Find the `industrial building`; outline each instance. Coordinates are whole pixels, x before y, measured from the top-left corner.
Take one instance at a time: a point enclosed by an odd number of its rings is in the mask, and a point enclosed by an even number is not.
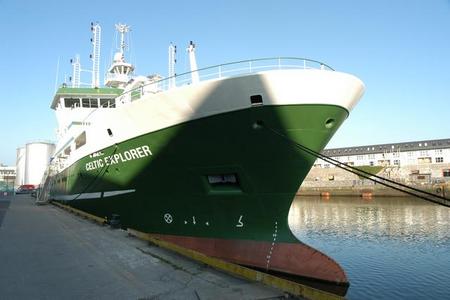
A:
[[[336,160],[342,163],[353,166],[381,166],[391,170],[397,169],[403,172],[396,172],[402,175],[403,179],[413,180],[413,179],[429,181],[429,180],[438,179],[450,180],[450,139],[440,139],[438,140],[426,140],[409,142],[385,144],[360,146],[341,148],[327,149],[322,152],[325,156],[331,157]],[[313,169],[322,168],[334,168],[334,166],[320,159],[317,159]]]
[[[40,184],[43,175],[49,164],[50,160],[54,153],[55,149],[55,144],[47,141],[37,141],[28,143],[23,147],[19,147],[17,150],[15,187],[27,184],[36,185]]]

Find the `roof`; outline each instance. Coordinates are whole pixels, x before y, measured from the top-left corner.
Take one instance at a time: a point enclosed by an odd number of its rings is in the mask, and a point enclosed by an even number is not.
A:
[[[51,106],[52,109],[55,109],[58,102],[61,97],[70,96],[93,96],[116,97],[123,93],[123,89],[105,87],[101,88],[80,88],[64,87],[60,87],[57,91],[53,99]]]
[[[390,152],[400,152],[413,151],[428,150],[450,148],[450,137],[449,139],[427,140],[408,142],[386,144],[370,145],[352,147],[340,148],[326,149],[321,153],[327,156],[346,156],[357,155],[372,154]]]

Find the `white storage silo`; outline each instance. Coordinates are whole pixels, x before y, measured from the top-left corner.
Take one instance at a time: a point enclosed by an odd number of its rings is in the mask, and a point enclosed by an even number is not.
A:
[[[49,165],[50,159],[54,153],[55,149],[55,144],[48,142],[34,142],[26,144],[26,150],[25,173],[25,184],[31,184],[36,185],[40,184],[43,175],[48,165]]]
[[[26,152],[26,148],[24,147],[18,147],[16,153],[16,171],[15,186],[16,188],[21,185],[25,184],[25,170]]]

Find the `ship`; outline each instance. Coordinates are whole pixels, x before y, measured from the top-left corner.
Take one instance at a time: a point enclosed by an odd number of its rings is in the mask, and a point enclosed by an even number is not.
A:
[[[275,274],[345,285],[349,283],[345,271],[330,257],[298,240],[289,229],[288,214],[295,195],[316,158],[295,145],[302,145],[317,152],[321,152],[362,96],[364,89],[363,81],[352,75],[336,71],[324,63],[304,58],[284,57],[253,59],[201,68],[197,67],[195,44],[191,42],[187,49],[190,65],[189,72],[178,74],[174,72],[176,47],[169,45],[169,72],[167,78],[157,74],[146,76],[134,76],[134,66],[126,61],[126,37],[130,27],[123,24],[115,25],[120,37],[120,44],[106,75],[104,86],[99,85],[100,24],[92,24],[93,38],[93,68],[91,86],[83,86],[80,81],[80,65],[78,56],[72,63],[74,71],[71,84],[64,83],[57,89],[51,104],[58,121],[58,140],[55,153],[42,184],[44,199],[58,202],[106,219],[119,216],[121,226],[147,233],[155,238],[223,260]]]

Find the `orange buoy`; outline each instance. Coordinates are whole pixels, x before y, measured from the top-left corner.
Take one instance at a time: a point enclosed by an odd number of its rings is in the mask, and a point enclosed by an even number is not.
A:
[[[362,192],[361,197],[366,198],[372,198],[373,195],[372,192]]]
[[[321,192],[320,196],[325,198],[329,198],[330,196],[330,192]]]

